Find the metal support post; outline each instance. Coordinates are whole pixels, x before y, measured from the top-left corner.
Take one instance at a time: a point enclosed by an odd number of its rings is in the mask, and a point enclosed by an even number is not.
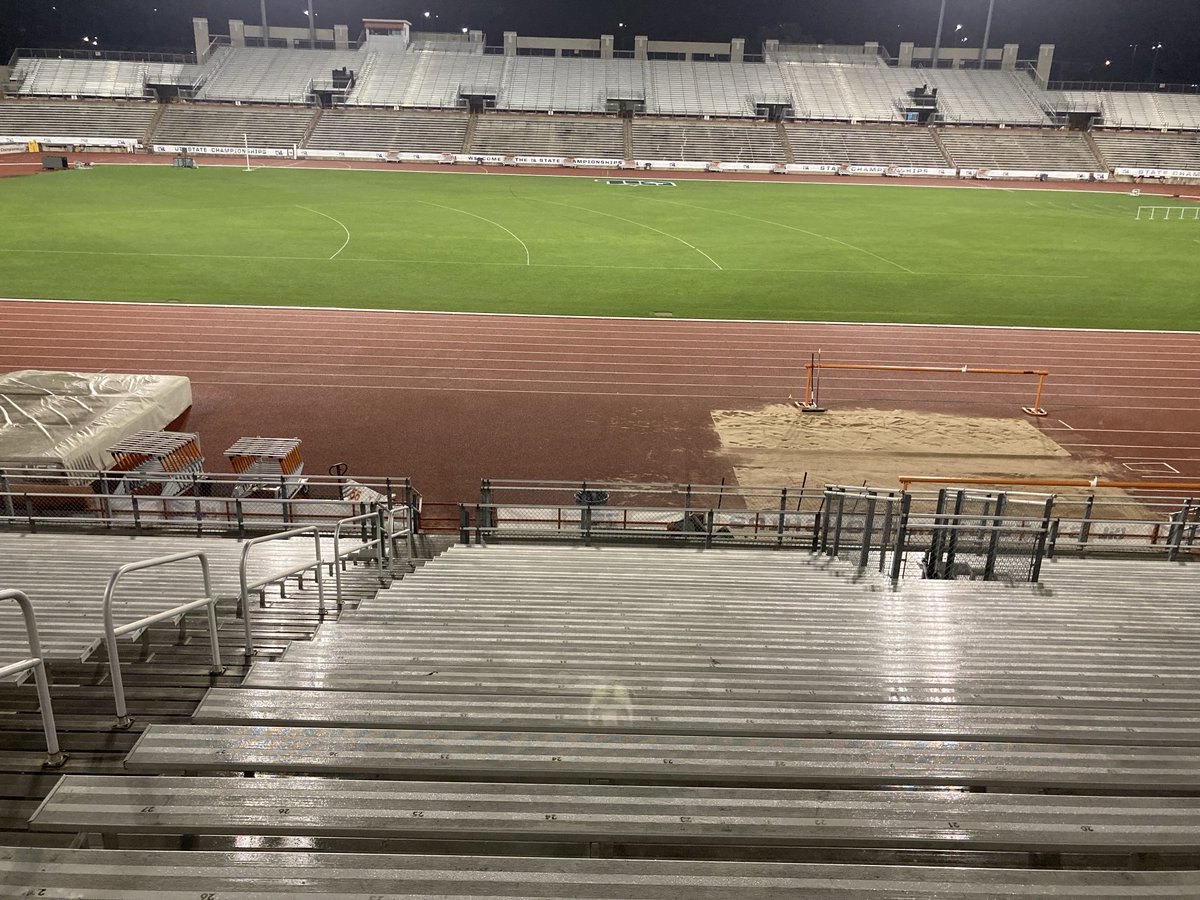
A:
[[[138,499],[138,495],[134,494],[130,494],[132,513],[136,532],[140,534],[141,530],[140,511]]]
[[[784,543],[785,529],[785,520],[787,508],[787,489],[786,487],[781,490],[777,531],[777,546],[781,549]]]
[[[1095,498],[1095,494],[1090,494],[1086,499],[1080,521],[1080,526],[1078,540],[1078,549],[1082,551],[1085,547],[1089,539],[1091,526],[1091,519]]]
[[[591,506],[587,505],[581,508],[580,517],[581,535],[586,545],[590,542],[592,523]]]
[[[1030,579],[1031,583],[1037,583],[1040,578],[1040,573],[1049,532],[1054,502],[1054,496],[1047,499],[1036,544]]]
[[[1168,561],[1176,561],[1182,545],[1187,523],[1190,513],[1191,499],[1189,498],[1179,512],[1172,514],[1171,519],[1171,525],[1169,533],[1167,557]]]
[[[0,470],[0,491],[3,495],[4,515],[8,518],[13,518],[15,514],[10,485],[5,471]]]
[[[864,522],[858,565],[860,570],[865,570],[869,564],[869,560],[876,505],[876,496],[872,494],[868,496],[866,515]]]
[[[494,502],[494,498],[492,486],[489,479],[481,479],[480,505],[476,507],[477,513],[476,528],[483,527],[489,528],[493,525],[491,512]],[[484,519],[480,520],[481,509]]]
[[[1047,557],[1054,560],[1056,550],[1060,525],[1060,520],[1057,518],[1052,521],[1051,525],[1049,538],[1047,546]]]
[[[838,494],[837,500],[838,506],[834,527],[833,540],[829,551],[829,555],[835,557],[839,556],[845,501],[845,492]]]
[[[901,495],[900,509],[895,532],[896,536],[894,545],[890,577],[893,584],[898,582],[903,564],[906,545],[908,520],[911,506],[911,495],[906,492]]]
[[[880,541],[880,553],[878,570],[881,575],[884,572],[887,554],[890,544],[894,511],[893,510],[894,500],[890,495],[885,502],[885,514],[883,528]]]
[[[471,542],[470,537],[469,513],[466,505],[461,503],[459,505],[459,542],[469,546]]]
[[[714,510],[710,508],[706,513],[706,528],[705,549],[711,549],[713,542],[714,521],[715,515]]]
[[[989,540],[984,572],[984,581],[994,580],[995,574],[995,566],[999,548],[1000,529],[1002,525],[1002,517],[1006,504],[1006,495],[1002,493],[997,496],[996,501],[995,513],[992,519],[992,526]]]

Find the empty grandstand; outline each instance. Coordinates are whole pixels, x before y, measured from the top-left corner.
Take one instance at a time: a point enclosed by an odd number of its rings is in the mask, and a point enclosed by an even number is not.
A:
[[[644,160],[715,161],[766,163],[782,164],[787,160],[783,143],[778,127],[771,124],[702,124],[685,120],[671,121],[635,120],[633,131],[633,150],[635,158]]]
[[[929,128],[913,127],[821,127],[808,124],[789,124],[786,130],[794,162],[798,164],[874,167],[886,168],[892,166],[945,170],[950,165]]]
[[[145,102],[89,102],[85,103],[24,101],[0,104],[0,138],[21,141],[34,141],[50,144],[121,144],[142,143],[159,108],[156,104]]]
[[[339,109],[324,111],[305,146],[314,152],[329,151],[444,153],[459,153],[463,151],[469,118],[463,113],[410,111],[406,112],[366,109]]]
[[[592,119],[577,117],[547,116],[531,117],[500,114],[489,114],[478,118],[470,146],[473,152],[495,154],[554,157],[594,157],[620,160],[626,158],[624,129],[622,121],[610,119]]]
[[[176,104],[167,107],[154,132],[154,143],[158,145],[191,147],[236,148],[246,145],[257,148],[290,149],[301,142],[314,115],[311,109],[291,107],[246,107],[200,104]]]
[[[952,162],[958,167],[976,169],[981,168],[1029,172],[1101,172],[1106,169],[1096,158],[1082,134],[1065,132],[1020,132],[1005,130],[946,129],[941,134],[941,140]]]

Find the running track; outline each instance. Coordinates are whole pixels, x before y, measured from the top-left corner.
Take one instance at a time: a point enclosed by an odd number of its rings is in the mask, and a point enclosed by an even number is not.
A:
[[[734,475],[711,426],[711,410],[751,406],[803,395],[805,361],[819,348],[827,362],[1049,369],[1044,404],[1050,415],[1036,424],[1075,455],[1100,455],[1129,470],[1130,480],[1200,480],[1200,333],[1100,332],[917,326],[517,317],[314,309],[284,309],[0,300],[0,370],[28,368],[179,374],[192,378],[195,402],[188,428],[199,431],[209,470],[227,470],[221,451],[241,435],[299,436],[309,471],[322,472],[333,462],[346,461],[354,474],[411,474],[428,499],[473,499],[481,476],[508,478],[633,479],[714,483]],[[1033,400],[1032,378],[827,371],[820,400],[831,408],[861,405],[1008,416]]]

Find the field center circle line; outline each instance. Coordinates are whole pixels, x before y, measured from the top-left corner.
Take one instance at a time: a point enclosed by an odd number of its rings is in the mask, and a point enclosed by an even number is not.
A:
[[[911,275],[918,275],[914,271],[903,265],[866,249],[829,236],[794,226],[763,219],[727,210],[718,210],[675,201],[647,197],[642,194],[641,199],[682,206],[696,210],[736,216],[748,220],[792,230],[814,237],[835,243],[865,254],[899,269]]]
[[[525,266],[532,266],[530,250],[523,240],[510,230],[498,222],[468,211],[423,200],[417,200],[417,202],[446,210],[452,211],[467,215],[488,223],[504,231],[520,244],[525,252],[526,259]]]
[[[346,235],[345,241],[342,245],[329,259],[331,260],[336,259],[349,244],[351,240],[351,235],[350,231],[344,223],[334,217],[320,211],[301,205],[297,205],[298,208],[311,212],[334,222],[342,228]]]
[[[593,213],[599,215],[606,216],[653,231],[683,244],[703,256],[719,270],[725,270],[714,259],[698,247],[679,237],[646,224],[617,215],[575,205],[535,198],[539,202]]]

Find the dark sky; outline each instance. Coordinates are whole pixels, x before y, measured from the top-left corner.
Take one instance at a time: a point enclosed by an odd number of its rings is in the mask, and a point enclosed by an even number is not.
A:
[[[618,35],[618,46],[631,45],[632,34],[646,34],[655,39],[727,40],[731,36],[746,36],[754,53],[763,38],[801,32],[823,42],[856,43],[877,39],[894,54],[901,40],[932,44],[940,0],[432,0],[313,0],[319,24],[346,23],[356,38],[362,17],[407,18],[418,24],[432,22],[431,30],[483,29],[492,44],[499,44],[504,30],[533,35],[574,36]],[[1155,81],[1200,82],[1200,0],[997,0],[991,43],[1021,42],[1023,58],[1035,57],[1037,43],[1057,44],[1055,78],[1147,81],[1154,61],[1153,44],[1160,42]],[[191,49],[191,16],[208,16],[214,33],[226,33],[228,18],[259,21],[259,0],[0,0],[0,59],[7,61],[15,47],[83,47],[83,36],[98,38],[102,49]],[[960,23],[971,47],[980,44],[988,0],[948,0],[947,29]],[[268,14],[274,24],[304,26],[307,0],[268,0]],[[426,21],[425,10],[437,16]]]

